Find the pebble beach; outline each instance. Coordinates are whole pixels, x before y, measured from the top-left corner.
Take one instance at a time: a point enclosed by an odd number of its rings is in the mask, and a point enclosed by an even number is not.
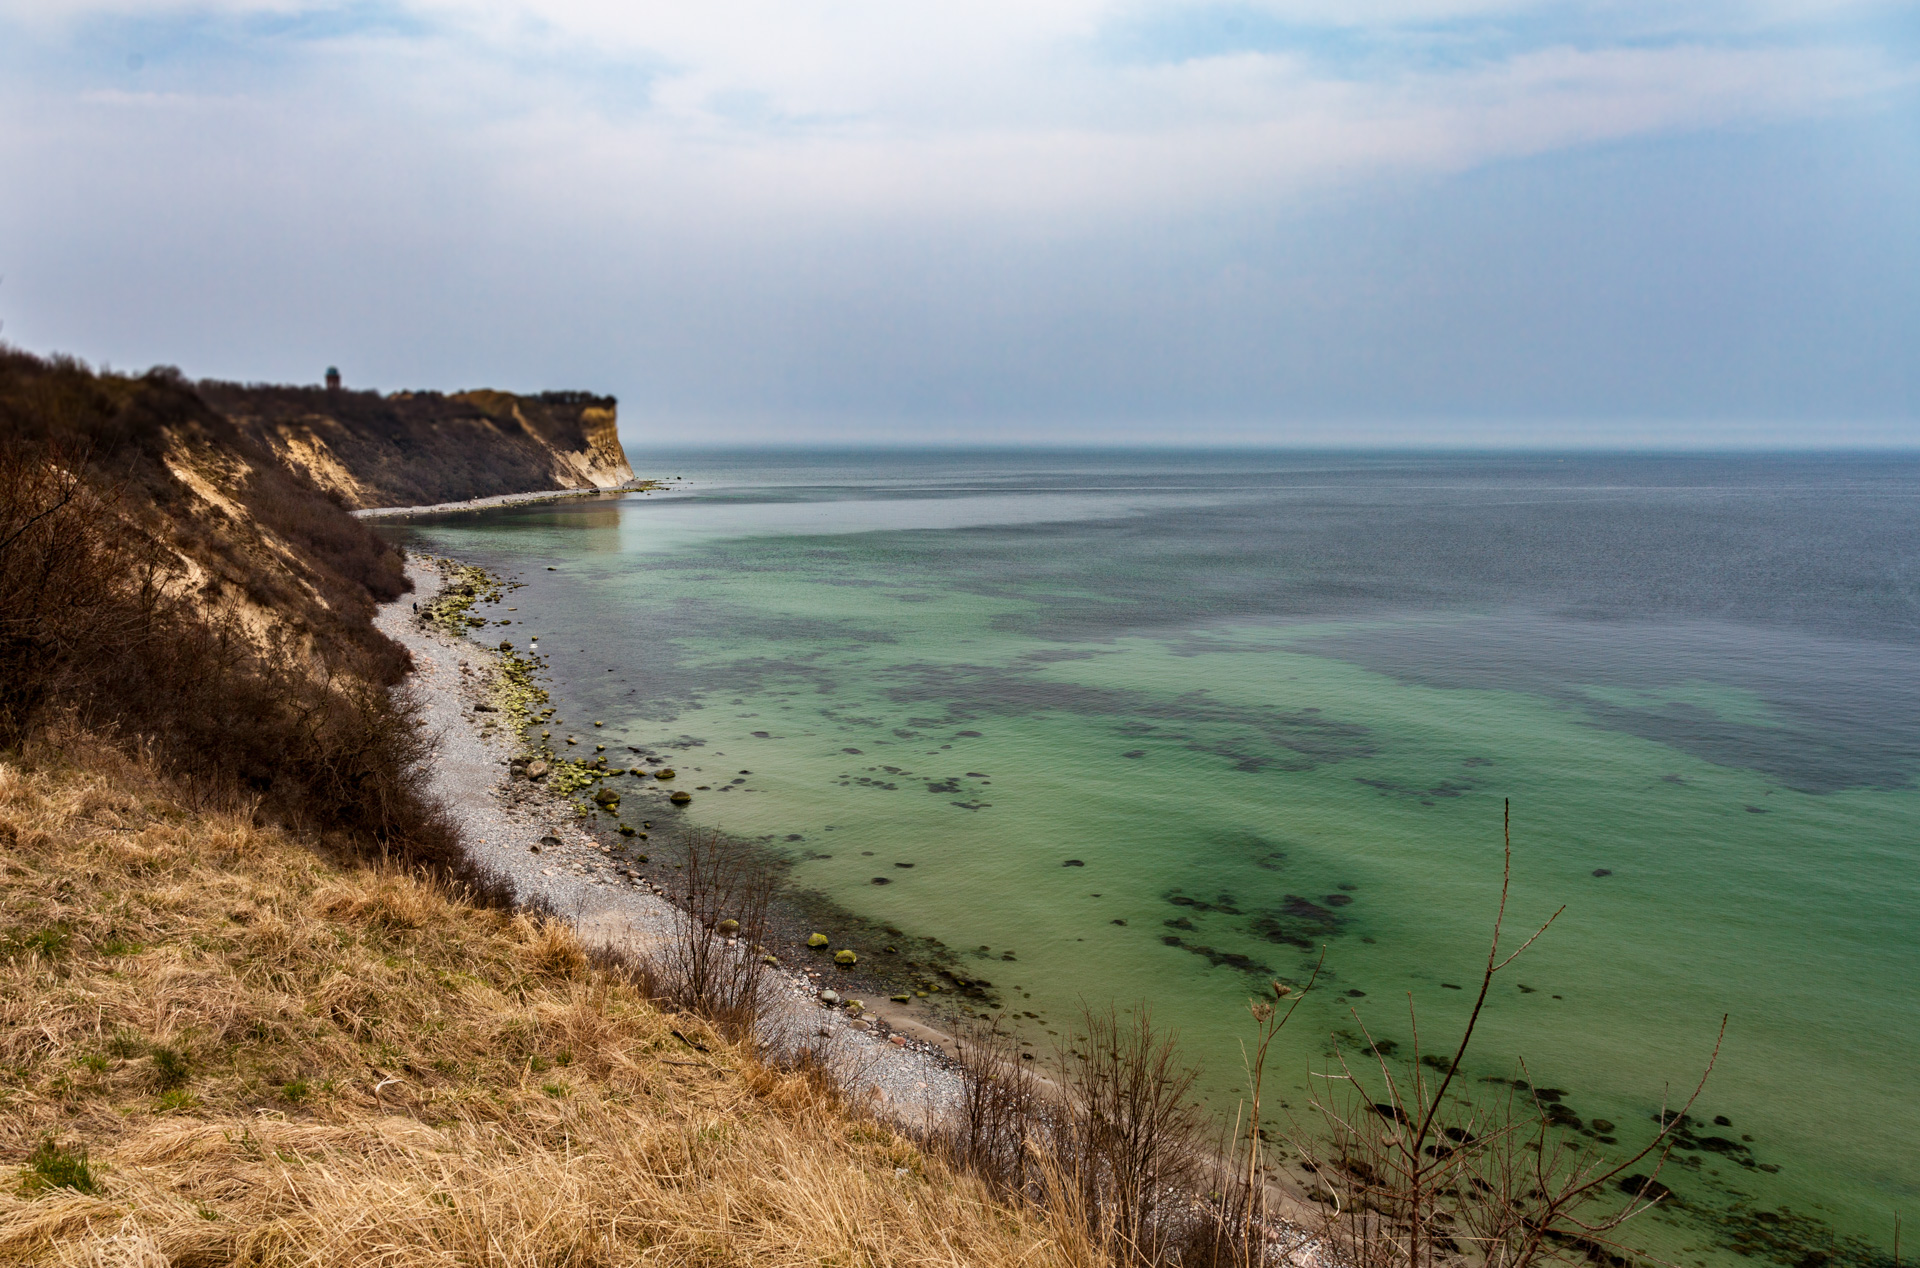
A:
[[[572,921],[584,941],[643,954],[673,933],[679,913],[646,875],[645,866],[628,863],[582,824],[574,806],[533,781],[514,779],[510,764],[522,747],[518,737],[483,706],[499,657],[493,650],[424,623],[416,610],[441,586],[441,574],[431,562],[413,557],[407,567],[416,592],[380,608],[375,625],[410,652],[415,666],[408,682],[421,704],[420,718],[431,734],[431,784],[477,858],[511,883],[520,902],[542,905]],[[822,1003],[822,987],[806,970],[784,967],[768,970],[774,984],[766,1025],[772,1035],[812,1045],[884,1114],[901,1122],[918,1123],[942,1116],[958,1103],[960,1083],[948,1060],[952,1038],[882,1009],[851,1018],[842,1003]]]

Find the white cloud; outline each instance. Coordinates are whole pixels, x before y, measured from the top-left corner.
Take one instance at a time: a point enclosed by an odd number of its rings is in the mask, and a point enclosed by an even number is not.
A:
[[[90,153],[131,147],[143,155],[208,151],[259,174],[311,156],[354,167],[363,182],[434,156],[514,202],[566,187],[597,192],[567,216],[739,223],[798,217],[1102,219],[1266,202],[1382,175],[1441,173],[1593,143],[1814,115],[1912,81],[1913,68],[1880,49],[1810,39],[1634,41],[1647,9],[1616,5],[1619,39],[1503,41],[1475,56],[1425,56],[1421,39],[1449,50],[1474,23],[1524,15],[1543,23],[1553,10],[1533,0],[1404,0],[1354,5],[1262,0],[1265,7],[1303,25],[1370,22],[1396,52],[1345,66],[1307,31],[1294,46],[1117,60],[1103,51],[1103,33],[1177,8],[1098,0],[790,0],[712,0],[699,4],[597,0],[415,0],[388,8],[296,9],[289,0],[82,0],[32,9],[49,50],[64,40],[71,62],[12,89],[0,141]],[[160,44],[140,74],[118,73],[119,58],[81,57],[115,42]],[[1665,6],[1707,27],[1717,8]],[[1833,7],[1777,0],[1776,15]],[[1444,36],[1402,26],[1452,22]]]
[[[1768,171],[1693,239],[1662,245],[1670,190],[1652,189],[1594,210],[1585,242],[1556,232],[1573,199],[1520,182],[1537,204],[1510,209],[1487,189],[1545,163],[1448,178],[1517,160],[1653,137],[1725,140],[1823,116],[1873,121],[1876,99],[1912,102],[1913,50],[1847,28],[1873,6],[1772,0],[1744,6],[1613,3],[1572,9],[1535,0],[1391,0],[1373,5],[1243,0],[1200,40],[1163,33],[1179,6],[1130,0],[538,3],[414,0],[333,10],[247,0],[100,4],[0,3],[0,269],[7,334],[132,362],[173,359],[198,371],[267,378],[337,361],[388,381],[587,383],[722,408],[891,408],[902,401],[962,413],[978,398],[1012,410],[1303,399],[1336,413],[1378,389],[1394,401],[1554,401],[1706,376],[1697,398],[1828,353],[1804,351],[1832,322],[1816,302],[1729,303],[1716,326],[1679,302],[1713,289],[1693,282],[1755,206],[1783,202]],[[1836,308],[1883,342],[1912,327],[1900,258],[1850,274],[1880,299]],[[1440,231],[1414,208],[1420,198],[1479,183],[1481,204]],[[1812,277],[1778,245],[1729,255],[1720,279],[1746,284],[1756,254]],[[1758,314],[1788,333],[1725,372]],[[1475,225],[1544,232],[1521,264],[1508,236],[1482,243]],[[1566,324],[1584,287],[1605,319]],[[1417,245],[1446,232],[1454,244],[1427,261]],[[1831,203],[1865,211],[1895,203],[1865,195]],[[1259,8],[1274,27],[1229,38]],[[1784,232],[1751,240],[1820,251]],[[1658,212],[1616,231],[1639,199]],[[1598,331],[1628,350],[1597,360]]]

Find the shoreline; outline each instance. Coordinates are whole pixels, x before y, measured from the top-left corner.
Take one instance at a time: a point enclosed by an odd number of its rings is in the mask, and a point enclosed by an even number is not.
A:
[[[520,902],[541,902],[570,921],[584,941],[642,951],[669,936],[679,912],[648,880],[646,867],[622,858],[621,844],[588,828],[567,798],[534,782],[513,777],[510,761],[524,750],[524,740],[490,707],[483,709],[500,657],[492,648],[429,626],[404,598],[379,606],[375,627],[408,650],[416,666],[405,682],[417,695],[433,741],[428,774],[433,793],[455,818],[474,858],[509,881]],[[786,962],[767,971],[774,984],[769,1014],[776,1033],[826,1039],[826,1056],[842,1058],[856,1081],[890,1116],[917,1123],[957,1106],[961,1087],[950,1062],[958,1040],[879,1001],[865,1004],[859,1019],[819,1000],[823,973]],[[409,555],[406,569],[422,604],[440,589],[445,575],[437,565]]]
[[[366,508],[352,510],[348,513],[362,520],[406,519],[418,516],[446,514],[593,497],[600,495],[662,490],[670,487],[667,481],[635,478],[613,486],[549,490],[492,496],[421,506]]]
[[[498,712],[478,710],[502,656],[496,649],[431,625],[402,598],[379,607],[374,625],[412,653],[416,667],[406,682],[420,694],[435,736],[430,771],[431,787],[458,819],[474,857],[510,880],[520,901],[541,900],[575,927],[583,942],[642,952],[667,936],[680,912],[668,898],[618,862],[627,845],[610,830],[589,825],[566,795],[512,774],[513,757],[541,753],[510,726],[495,724]],[[858,1018],[847,1013],[845,991],[837,1004],[822,1003],[819,994],[835,985],[828,968],[812,969],[798,955],[766,970],[773,983],[765,1021],[774,1036],[825,1039],[815,1050],[840,1069],[849,1089],[871,1100],[876,1113],[915,1130],[964,1108],[956,1059],[961,1039],[884,996],[862,1003]],[[1270,1235],[1290,1245],[1278,1258],[1291,1268],[1328,1268],[1320,1239],[1310,1231],[1309,1181],[1284,1163],[1269,1177]],[[407,554],[406,569],[424,609],[458,561]],[[1042,1085],[1064,1094],[1050,1071],[1028,1070]],[[674,813],[661,792],[656,818]]]

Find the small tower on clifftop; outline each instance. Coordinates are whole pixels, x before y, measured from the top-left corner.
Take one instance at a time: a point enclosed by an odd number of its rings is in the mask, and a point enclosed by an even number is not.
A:
[[[341,375],[337,367],[329,366],[325,374],[325,386],[330,391],[338,391],[341,385]]]

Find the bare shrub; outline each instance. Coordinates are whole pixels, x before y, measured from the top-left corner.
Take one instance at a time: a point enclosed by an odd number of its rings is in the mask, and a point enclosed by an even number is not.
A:
[[[1200,1113],[1190,1096],[1199,1072],[1180,1057],[1176,1033],[1155,1027],[1150,1010],[1142,1003],[1123,1016],[1118,1007],[1084,1009],[1077,1050],[1067,1054],[1069,1094],[1056,1136],[1054,1184],[1066,1183],[1096,1236],[1122,1261],[1160,1263],[1174,1229],[1168,1215],[1185,1207],[1187,1197],[1201,1173]]]
[[[667,891],[675,909],[671,934],[655,956],[654,970],[663,999],[710,1022],[733,1042],[750,1042],[759,1030],[766,983],[766,968],[762,959],[775,878],[772,868],[757,852],[716,832],[701,832],[686,838],[684,867],[678,869]]]
[[[1158,1028],[1145,1004],[1131,1009],[1083,1007],[1079,1025],[1057,1054],[1058,1082],[1047,1082],[1023,1065],[1017,1043],[994,1022],[974,1029],[961,1043],[957,1062],[964,1089],[958,1113],[929,1133],[929,1143],[943,1158],[989,1182],[996,1191],[1040,1207],[1071,1242],[1093,1248],[1103,1259],[1128,1264],[1165,1264],[1189,1241],[1193,1190],[1205,1173],[1201,1112],[1190,1097],[1199,1072],[1181,1058],[1176,1033]]]
[[[155,634],[160,576],[155,559],[139,558],[134,576],[128,576],[129,552],[113,540],[114,493],[99,493],[84,480],[90,453],[85,444],[57,442],[44,448],[17,444],[0,444],[0,746],[15,746],[48,707],[87,675],[95,658],[112,649],[123,653],[145,646]]]
[[[929,1145],[953,1165],[980,1177],[1002,1193],[1038,1196],[1036,1165],[1042,1151],[1035,1147],[1036,1140],[1045,1140],[1044,1120],[1061,1112],[1056,1099],[1050,1104],[1039,1079],[1021,1059],[1017,1039],[1002,1028],[998,1017],[961,1030],[954,1059],[961,1088],[960,1104],[950,1118],[932,1125],[927,1134]]]
[[[1323,1076],[1333,1090],[1314,1099],[1324,1130],[1293,1142],[1323,1187],[1316,1194],[1326,1210],[1320,1230],[1352,1268],[1420,1268],[1469,1260],[1495,1268],[1527,1268],[1549,1262],[1625,1261],[1614,1232],[1665,1194],[1656,1177],[1718,1057],[1718,1039],[1698,1084],[1677,1109],[1662,1109],[1658,1133],[1628,1158],[1611,1160],[1573,1145],[1532,1091],[1471,1103],[1453,1092],[1494,977],[1530,947],[1560,913],[1548,918],[1519,948],[1502,956],[1501,936],[1512,869],[1509,805],[1500,903],[1478,994],[1468,1021],[1446,1058],[1423,1053],[1412,1004],[1413,1054],[1404,1065],[1388,1059],[1388,1045],[1375,1043],[1361,1022],[1372,1060],[1357,1070],[1343,1053]],[[1622,1179],[1651,1158],[1651,1174]]]

